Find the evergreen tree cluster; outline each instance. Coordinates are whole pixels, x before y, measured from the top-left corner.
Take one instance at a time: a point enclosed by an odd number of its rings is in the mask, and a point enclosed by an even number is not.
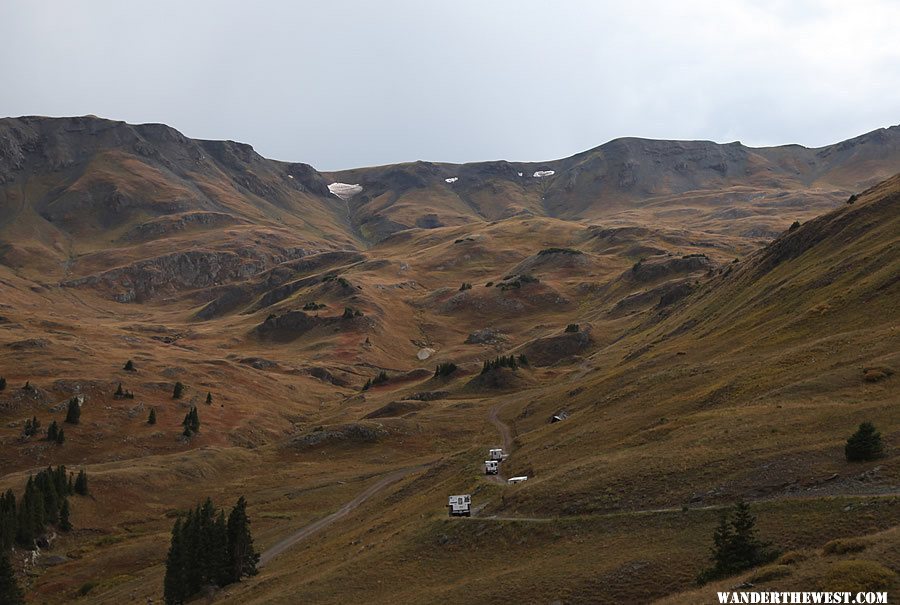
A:
[[[580,328],[579,324],[577,324],[571,323],[573,324],[568,324],[564,331],[567,333],[575,333],[579,332]]]
[[[362,317],[363,315],[362,311],[355,309],[351,307],[345,307],[342,317],[344,319],[352,319],[356,317]]]
[[[372,387],[388,382],[389,377],[385,371],[381,371],[375,378],[367,380],[363,387],[363,391],[367,390]]]
[[[64,443],[65,437],[64,433],[64,429],[60,427],[56,421],[54,420],[48,428],[47,433],[47,441],[54,442],[60,445]]]
[[[44,533],[47,525],[54,525],[64,532],[71,529],[68,496],[77,493],[71,477],[67,475],[65,466],[61,465],[55,468],[49,467],[28,478],[23,495],[18,501],[11,489],[0,497],[0,552],[4,552],[16,544],[26,548],[32,548],[37,537]]]
[[[859,425],[858,429],[847,441],[845,447],[845,454],[846,460],[850,462],[875,460],[883,456],[883,444],[881,435],[871,422],[864,422]]]
[[[188,412],[183,420],[182,425],[184,427],[183,436],[190,437],[194,434],[198,433],[200,429],[200,421],[198,412],[196,406],[193,406],[189,412]]]
[[[508,356],[499,356],[492,360],[487,360],[484,362],[481,374],[485,374],[491,371],[501,368],[509,368],[513,370],[517,369],[519,364],[515,356],[513,354]]]
[[[118,383],[118,387],[114,394],[114,399],[134,399],[134,395],[131,391],[123,389],[122,383]]]
[[[241,496],[226,520],[224,510],[217,510],[209,498],[202,504],[189,511],[185,518],[176,520],[172,532],[170,548],[167,555],[164,583],[164,596],[166,605],[178,605],[198,594],[205,587],[211,585],[223,586],[240,581],[242,577],[256,575],[259,556],[254,549],[245,499]]]
[[[68,402],[65,422],[71,424],[79,424],[81,412],[81,406],[77,397],[72,397]]]
[[[26,421],[23,431],[24,436],[30,437],[36,434],[40,428],[40,421],[34,416],[33,418]]]
[[[463,282],[460,287],[458,291],[463,291],[467,290],[472,289],[472,284],[468,282]]]
[[[702,584],[709,581],[729,576],[770,561],[777,556],[777,552],[772,549],[770,544],[759,540],[755,526],[756,520],[751,513],[748,504],[742,501],[736,504],[731,515],[723,514],[713,536],[712,561],[714,565],[700,573],[697,581]]]
[[[447,362],[445,363],[441,363],[437,365],[434,376],[435,378],[448,376],[457,370],[457,366],[452,362]]]
[[[24,595],[16,579],[5,549],[0,552],[0,603],[7,605],[24,605]]]

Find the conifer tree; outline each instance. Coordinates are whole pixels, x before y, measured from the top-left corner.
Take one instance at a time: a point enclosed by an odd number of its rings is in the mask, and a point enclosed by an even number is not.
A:
[[[209,393],[208,391],[205,402],[207,405],[211,405],[213,403],[213,399],[210,391]]]
[[[228,566],[227,579],[231,582],[237,582],[244,576],[251,576],[256,575],[259,558],[259,554],[255,552],[249,526],[250,521],[246,513],[246,500],[242,495],[230,513],[227,524],[227,562]]]
[[[157,421],[157,417],[155,408],[151,408],[149,414],[147,422],[150,425],[155,425]]]
[[[135,365],[131,359],[129,359],[126,363],[123,368],[126,371],[132,372],[136,371]]]
[[[65,422],[71,424],[79,424],[81,412],[81,408],[78,400],[76,397],[72,397],[68,403],[67,412]]]
[[[64,497],[59,513],[59,526],[60,530],[64,531],[68,531],[72,529],[72,526],[70,520],[70,509],[68,499]]]
[[[199,432],[200,426],[200,421],[198,412],[196,407],[194,406],[186,415],[182,423],[184,430],[183,434],[189,437]]]
[[[183,384],[179,380],[175,385],[173,391],[173,399],[180,399],[183,395],[185,388]]]
[[[23,593],[17,582],[12,566],[8,558],[5,548],[0,554],[0,602],[4,605],[24,605],[25,602]]]
[[[0,391],[5,390],[7,385],[7,382],[5,378],[4,377],[0,377]]]
[[[58,437],[59,432],[59,428],[55,419],[48,428],[47,433],[47,441],[56,441]]]
[[[700,583],[734,574],[771,560],[777,553],[770,548],[771,544],[760,541],[755,526],[756,520],[746,502],[740,501],[733,508],[731,519],[727,513],[723,514],[713,536],[713,546],[711,556],[714,566],[703,571],[697,578]]]
[[[81,469],[78,474],[76,479],[74,483],[74,493],[84,496],[88,495],[89,492],[87,475],[83,468]]]
[[[120,382],[114,395],[117,398],[122,398],[125,396],[125,392],[124,392],[122,383]]]
[[[65,439],[64,429],[60,428],[56,437],[56,442],[58,445],[62,445],[64,443]]]
[[[170,546],[166,560],[166,568],[164,580],[164,598],[166,605],[179,605],[184,602],[186,596],[183,569],[185,558],[183,548],[182,525],[181,519],[177,519],[172,530]]]
[[[5,551],[12,547],[16,537],[17,514],[16,513],[16,499],[13,491],[9,488],[0,498],[0,551]]]
[[[859,425],[858,429],[847,441],[845,447],[845,454],[846,460],[850,462],[861,461],[867,461],[879,458],[883,455],[883,448],[882,437],[871,422],[864,422]]]

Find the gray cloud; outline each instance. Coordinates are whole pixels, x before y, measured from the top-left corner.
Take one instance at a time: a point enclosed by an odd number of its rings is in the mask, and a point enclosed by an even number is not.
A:
[[[795,142],[817,147],[900,121],[900,39],[893,30],[900,19],[900,5],[889,1],[711,1],[625,3],[590,1],[347,1],[315,2],[159,1],[150,2],[6,0],[0,8],[1,57],[0,115],[79,115],[88,113],[133,122],[164,122],[195,138],[231,138],[253,144],[263,155],[329,169],[421,159],[453,162],[492,159],[538,160],[566,156],[620,136],[741,141],[752,146]]]

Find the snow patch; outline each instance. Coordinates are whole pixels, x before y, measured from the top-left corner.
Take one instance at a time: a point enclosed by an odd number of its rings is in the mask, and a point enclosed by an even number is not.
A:
[[[427,360],[430,357],[435,353],[435,349],[426,347],[420,349],[417,353],[417,358],[421,361]]]
[[[338,183],[336,182],[328,185],[328,188],[331,193],[343,200],[348,200],[363,190],[362,186],[358,184],[354,184]]]
[[[523,177],[523,172],[519,172],[517,173],[519,177]]]
[[[545,170],[543,171],[537,171],[533,173],[533,177],[536,178],[541,178],[554,175],[556,171],[550,170]]]
[[[458,182],[458,177],[450,177],[452,178],[447,178],[446,177],[445,182],[451,184],[456,182],[457,180]]]
[[[294,176],[292,175],[286,175],[289,177],[287,178],[294,179]]]

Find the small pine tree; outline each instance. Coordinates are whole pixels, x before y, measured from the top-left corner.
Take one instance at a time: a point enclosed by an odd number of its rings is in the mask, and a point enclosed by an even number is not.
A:
[[[345,307],[345,309],[342,316],[343,319],[351,319],[353,318],[355,314],[354,310],[350,307]]]
[[[114,395],[117,398],[124,398],[125,394],[122,383],[120,382]]]
[[[802,224],[798,221],[794,221],[789,228],[789,232],[792,232],[799,228]]]
[[[16,526],[17,522],[16,505],[16,499],[13,490],[9,489],[0,498],[0,552],[4,552],[13,546],[16,536]]]
[[[756,521],[747,503],[740,501],[735,506],[732,512],[733,516],[730,519],[728,513],[723,514],[713,536],[713,546],[711,556],[714,565],[700,573],[697,581],[702,584],[708,581],[732,575],[769,561],[778,554],[770,548],[770,543],[762,542],[758,537],[755,525]]]
[[[136,371],[136,367],[131,359],[129,359],[126,363],[123,368],[125,371],[134,372]]]
[[[529,362],[525,354],[520,354],[518,357],[518,361],[519,365],[524,366],[528,366]]]
[[[4,377],[0,377],[0,391],[5,390],[7,385],[7,382],[5,378]]]
[[[164,580],[164,598],[166,605],[177,605],[183,603],[188,595],[185,589],[184,567],[185,555],[183,547],[182,524],[181,519],[177,519],[172,530],[170,545],[166,560],[166,568]]]
[[[157,421],[157,417],[155,408],[151,408],[149,414],[147,422],[150,425],[155,425]]]
[[[198,433],[200,428],[200,421],[198,412],[196,407],[192,407],[183,420],[182,424],[184,428],[183,435],[189,437],[196,433]]]
[[[24,595],[16,579],[13,568],[8,558],[5,548],[0,554],[0,603],[7,605],[24,605]]]
[[[864,422],[859,425],[857,430],[847,441],[845,447],[845,454],[846,460],[850,462],[867,461],[877,459],[883,456],[883,446],[882,437],[871,422]]]
[[[25,386],[24,384],[23,390],[28,391],[32,390],[32,386],[30,385],[30,381],[26,381]]]
[[[213,403],[213,399],[210,391],[209,393],[208,391],[205,402],[207,405],[211,405]]]
[[[78,474],[76,479],[74,483],[74,493],[84,496],[88,495],[89,491],[88,484],[88,479],[85,471],[81,469]]]
[[[56,444],[61,445],[65,442],[65,438],[64,429],[60,428],[57,434],[56,439]]]
[[[48,428],[47,433],[47,437],[46,437],[48,441],[56,441],[58,437],[59,432],[59,428],[55,419]]]
[[[64,497],[59,513],[59,526],[60,530],[65,531],[69,531],[72,529],[72,525],[70,521],[70,509],[68,499]]]
[[[179,380],[174,387],[172,399],[180,399],[183,395],[185,388],[183,384]]]
[[[76,397],[72,397],[68,403],[67,412],[65,422],[71,424],[79,424],[81,411],[80,403]]]
[[[229,515],[227,526],[227,561],[228,567],[226,575],[229,582],[238,582],[242,577],[256,575],[259,558],[259,554],[254,550],[252,537],[250,531],[250,521],[246,512],[246,500],[242,495]]]

